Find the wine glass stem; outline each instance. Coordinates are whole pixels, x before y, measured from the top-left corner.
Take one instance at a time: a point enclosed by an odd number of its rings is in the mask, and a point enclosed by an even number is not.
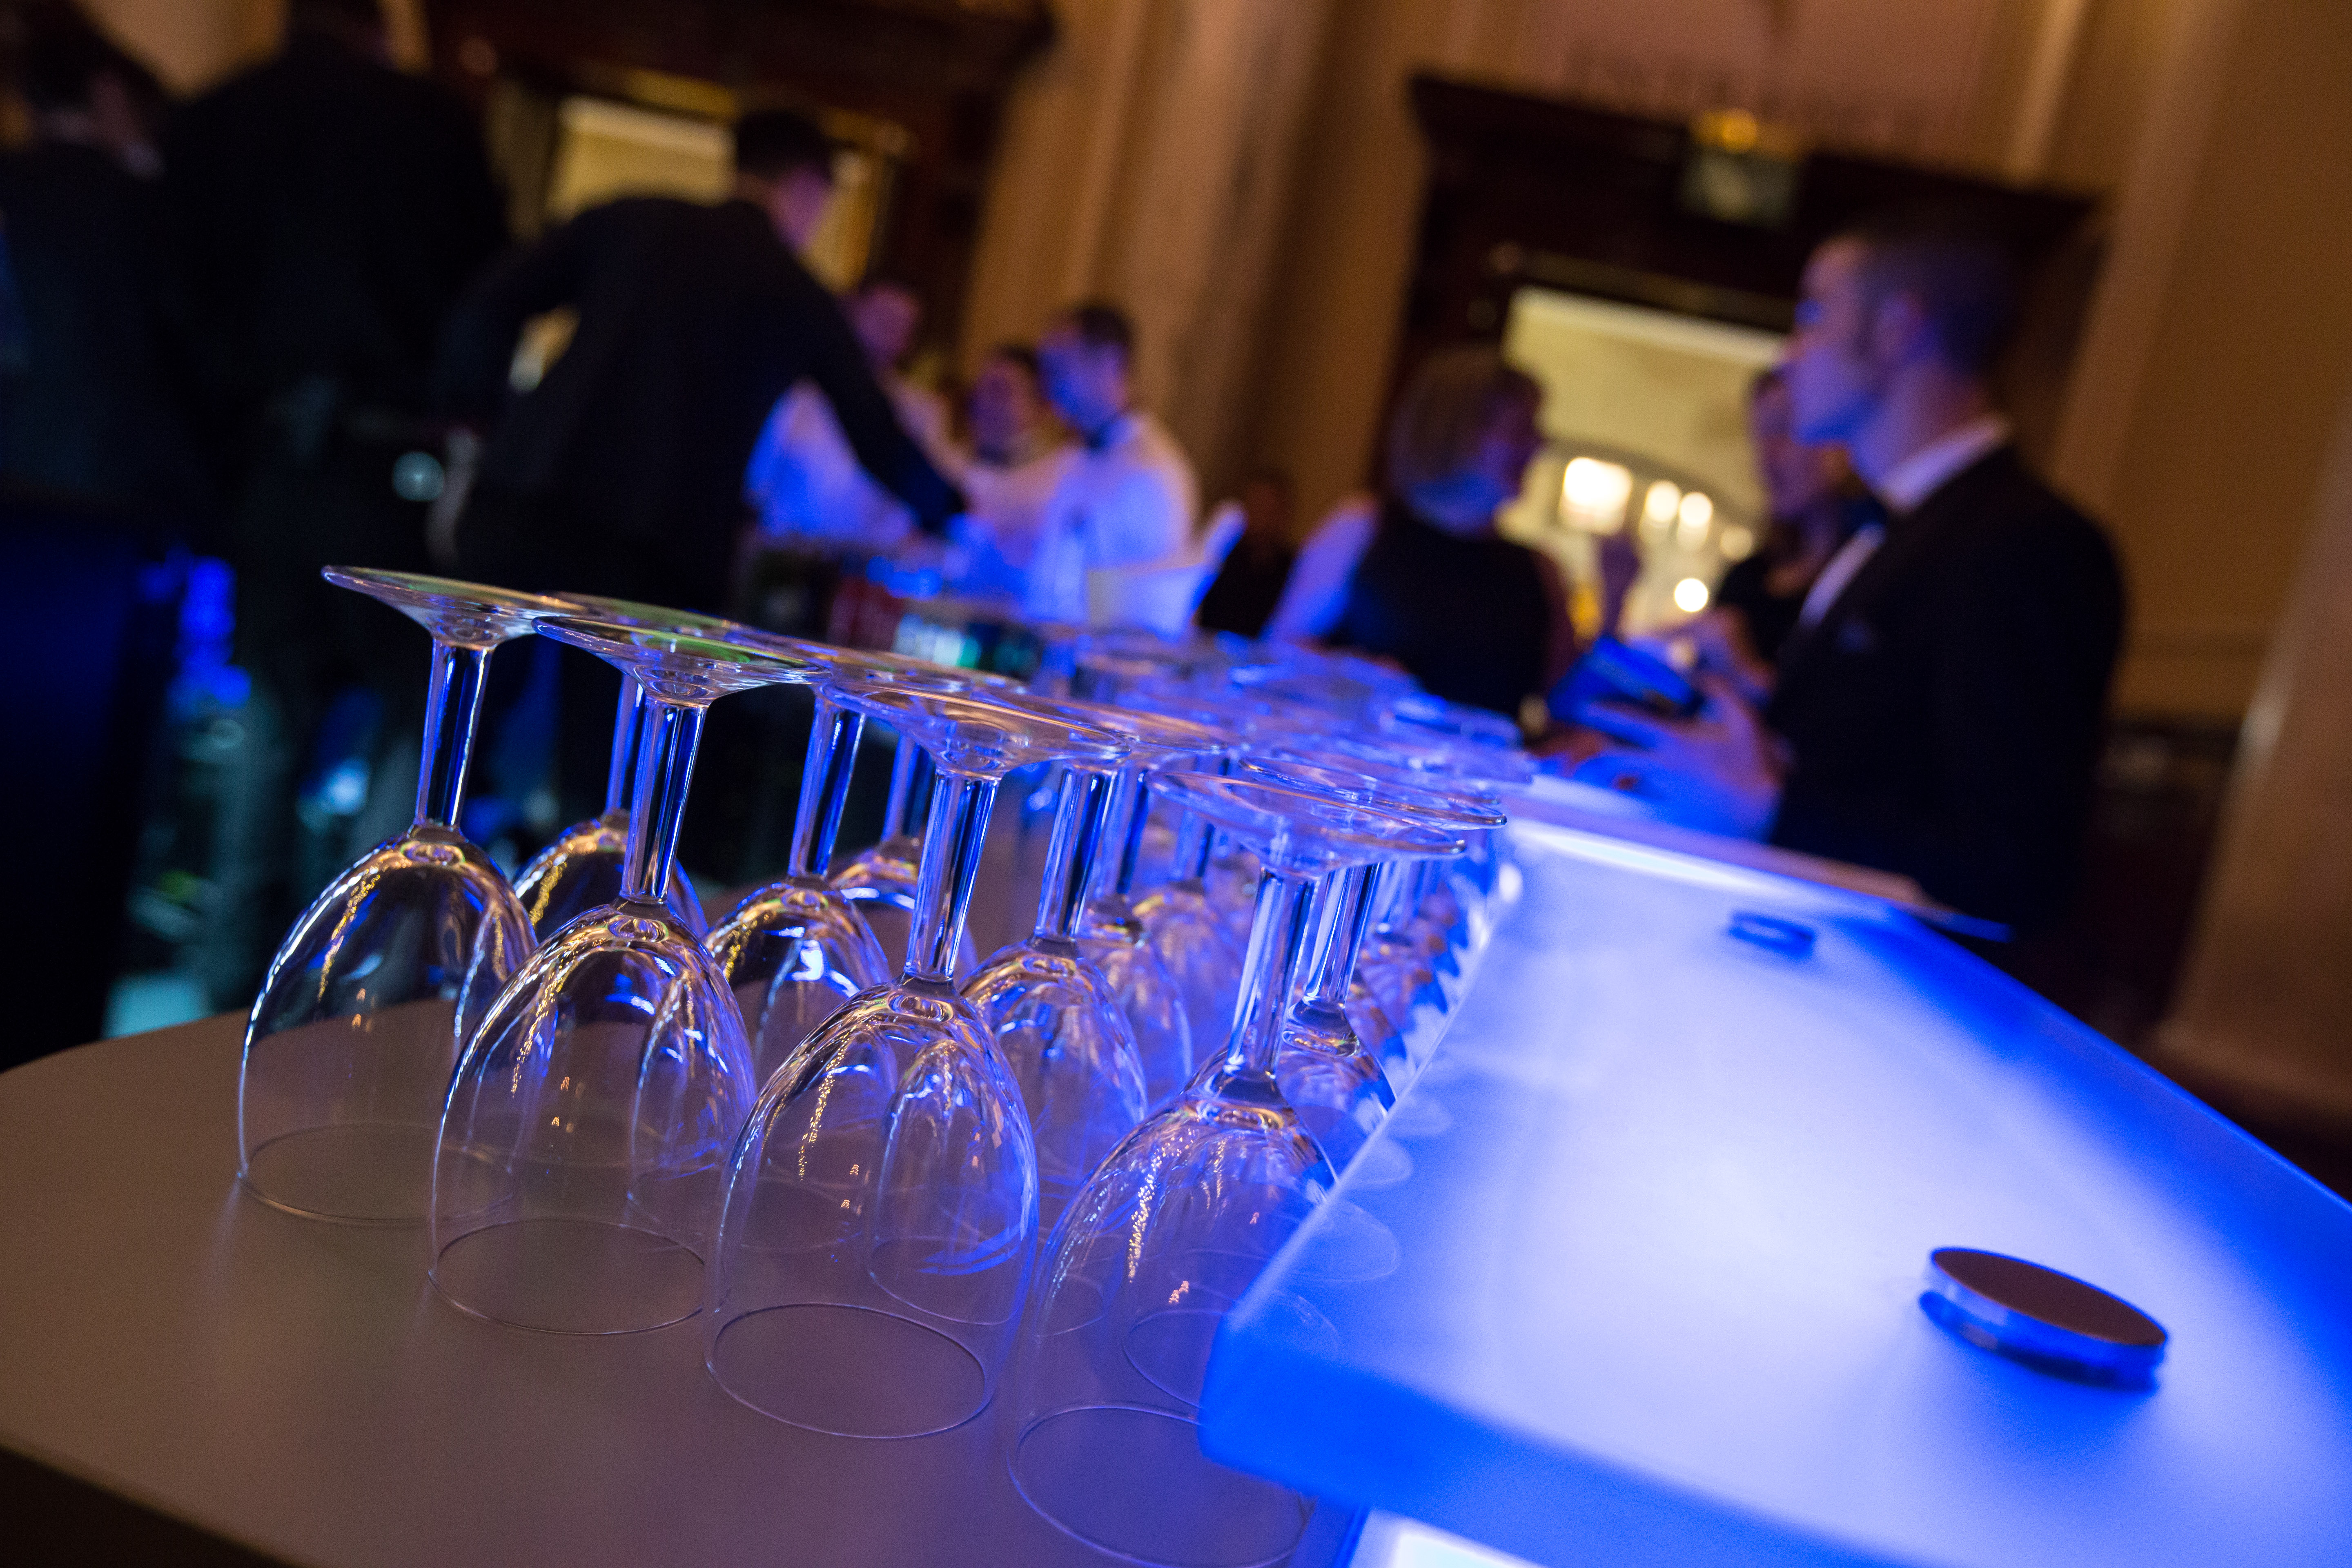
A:
[[[667,897],[677,842],[704,715],[703,708],[674,702],[649,694],[625,848],[624,897],[633,901],[662,903]]]
[[[641,688],[634,679],[624,674],[616,710],[604,809],[607,817],[629,808],[644,718],[644,700]]]
[[[981,858],[997,781],[941,773],[936,778],[923,839],[916,888],[914,917],[903,976],[908,980],[953,984],[957,952]]]
[[[896,741],[881,837],[884,841],[903,836],[913,794],[918,752],[916,743],[901,733]]]
[[[457,647],[436,639],[415,806],[416,824],[455,828],[462,805],[470,748],[480,705],[489,649]]]
[[[1137,879],[1150,813],[1150,784],[1139,771],[1133,781],[1131,802],[1118,854],[1115,891],[1123,896],[1132,894]]]
[[[1225,1072],[1272,1075],[1279,1046],[1280,1027],[1294,979],[1309,931],[1313,883],[1307,879],[1269,868],[1264,872],[1259,884],[1236,1015],[1223,1065]]]
[[[1348,868],[1326,876],[1315,957],[1309,967],[1303,999],[1307,1005],[1343,1007],[1370,928],[1375,906],[1376,868],[1369,864]]]
[[[1406,861],[1390,860],[1380,863],[1375,868],[1372,901],[1375,910],[1374,929],[1385,932],[1398,928],[1406,917],[1400,910],[1408,873]]]
[[[845,807],[864,721],[862,715],[845,709],[820,690],[810,733],[787,869],[794,879],[822,883],[826,875]]]
[[[1076,926],[1104,837],[1112,790],[1109,773],[1066,767],[1063,775],[1053,833],[1048,847],[1034,932],[1037,937],[1066,942],[1074,940]]]
[[[1207,820],[1192,812],[1182,816],[1175,863],[1178,878],[1201,882],[1206,878],[1216,836]]]
[[[1113,784],[1108,814],[1109,830],[1118,834],[1118,848],[1116,855],[1099,858],[1091,876],[1091,895],[1097,899],[1126,894],[1131,890],[1149,808],[1148,788],[1139,768],[1130,766],[1120,769]]]
[[[919,745],[901,736],[895,752],[882,833],[883,841],[906,837],[924,794],[930,769],[929,761]]]

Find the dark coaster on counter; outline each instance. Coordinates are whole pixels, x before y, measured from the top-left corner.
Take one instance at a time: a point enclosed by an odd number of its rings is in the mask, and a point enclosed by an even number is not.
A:
[[[1811,954],[1817,937],[1813,928],[1797,921],[1756,911],[1734,911],[1727,929],[1733,937],[1792,959],[1803,958]]]
[[[2157,1321],[2129,1302],[2078,1279],[2023,1259],[1978,1249],[1947,1247],[1930,1253],[1927,1289],[1918,1301],[1930,1319],[1972,1345],[1997,1352],[2039,1371],[2076,1381],[2122,1387],[2146,1387],[2165,1353],[2169,1335]]]

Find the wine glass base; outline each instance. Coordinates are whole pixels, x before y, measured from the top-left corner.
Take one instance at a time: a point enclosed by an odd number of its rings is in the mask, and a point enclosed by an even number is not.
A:
[[[1017,1439],[1010,1468],[1015,1487],[1032,1508],[1066,1535],[1129,1562],[1168,1568],[1259,1568],[1283,1560],[1301,1538],[1309,1510],[1307,1500],[1286,1489],[1216,1464],[1201,1452],[1193,1422],[1156,1409],[1106,1405],[1060,1410],[1029,1426]]]
[[[726,1324],[711,1347],[707,1363],[714,1378],[730,1396],[763,1415],[805,1429],[842,1436],[887,1439],[929,1436],[960,1426],[984,1409],[991,1393],[982,1363],[954,1340],[914,1321],[874,1309],[827,1303],[797,1303],[752,1311]]]
[[[1130,1364],[1154,1385],[1190,1406],[1199,1406],[1213,1339],[1233,1304],[1223,1301],[1214,1307],[1173,1309],[1139,1319],[1129,1330],[1125,1352]]]
[[[271,1139],[251,1152],[239,1176],[247,1192],[267,1205],[301,1217],[361,1226],[397,1226],[422,1223],[429,1211],[436,1131],[433,1127],[396,1123],[343,1122],[309,1128]]]
[[[590,1336],[646,1331],[668,1326],[692,1317],[701,1308],[703,1260],[689,1248],[651,1231],[599,1221],[536,1219],[493,1224],[460,1236],[442,1249],[432,1268],[433,1284],[453,1305],[473,1315],[502,1325],[551,1333]]]

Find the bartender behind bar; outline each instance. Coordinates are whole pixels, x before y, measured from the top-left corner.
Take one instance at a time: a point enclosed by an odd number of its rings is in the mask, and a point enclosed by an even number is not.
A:
[[[1807,598],[1760,707],[1739,692],[1727,672],[1701,668],[1706,704],[1691,721],[1660,720],[1604,700],[1577,717],[1633,748],[1587,765],[1649,797],[1673,820],[1911,876],[1929,895],[1970,914],[2032,931],[2062,913],[2079,861],[2106,693],[2125,612],[2119,571],[2104,532],[2025,468],[1996,405],[1989,374],[2014,324],[2019,285],[2013,262],[2000,243],[1954,215],[1916,211],[1866,222],[1822,244],[1807,265],[1785,372],[1799,439],[1845,445],[1854,469],[1888,509],[1888,523],[1858,531],[1826,565]]]

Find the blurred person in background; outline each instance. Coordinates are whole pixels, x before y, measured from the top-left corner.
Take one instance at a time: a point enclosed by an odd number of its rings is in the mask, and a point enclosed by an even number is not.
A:
[[[246,719],[252,773],[226,830],[225,914],[208,926],[222,946],[212,994],[224,1005],[247,995],[281,933],[313,892],[360,850],[405,824],[411,805],[404,741],[421,728],[428,648],[412,624],[318,577],[326,563],[423,570],[425,508],[440,477],[425,416],[436,339],[457,293],[505,240],[504,216],[478,126],[462,102],[437,84],[391,67],[384,22],[373,0],[289,0],[283,48],[179,110],[164,141],[164,189],[173,251],[185,292],[207,415],[230,498],[226,549],[236,574],[236,656],[255,683]]]
[[[1794,436],[1790,395],[1780,367],[1760,372],[1749,388],[1748,422],[1751,445],[1766,495],[1769,521],[1763,544],[1728,570],[1713,595],[1713,608],[1683,632],[1706,650],[1712,662],[1734,676],[1752,700],[1769,694],[1781,649],[1796,628],[1811,592],[1838,551],[1863,528],[1884,528],[1884,510],[1854,475],[1843,447],[1833,443],[1806,443]]]
[[[967,558],[961,588],[977,597],[1018,602],[1023,595],[1045,525],[1047,509],[1074,462],[1076,448],[1045,396],[1039,356],[1028,344],[1006,343],[991,350],[976,369],[967,400],[969,452],[958,473],[971,504],[961,540]]]
[[[888,551],[915,531],[915,519],[904,502],[866,475],[826,396],[813,379],[803,379],[778,402],[754,447],[745,479],[745,493],[757,513],[761,532],[772,540],[803,539],[871,552]],[[945,468],[949,418],[947,405],[936,393],[908,383],[899,372],[917,341],[922,317],[921,299],[911,284],[879,275],[863,281],[843,302],[847,319],[899,421],[936,464]]]
[[[1040,342],[1038,353],[1045,395],[1079,445],[1045,509],[1024,584],[1024,605],[1033,615],[1076,623],[1089,619],[1090,593],[1108,589],[1108,601],[1116,601],[1118,576],[1148,572],[1179,557],[1191,542],[1198,502],[1197,483],[1190,459],[1159,420],[1137,405],[1134,385],[1135,335],[1131,321],[1118,307],[1097,301],[1076,305],[1055,319]]]
[[[1597,703],[1584,718],[1632,745],[1592,764],[1653,802],[1670,819],[1909,876],[1937,900],[2026,932],[2062,914],[2079,864],[2108,684],[2123,631],[2121,575],[2104,531],[2026,468],[1994,396],[1992,369],[2015,323],[2020,286],[2015,262],[1997,236],[1964,214],[1921,209],[1870,219],[1820,245],[1808,263],[1784,371],[1797,440],[1840,444],[1889,514],[1885,530],[1854,532],[1817,578],[1780,656],[1769,702],[1760,708],[1718,674],[1702,676],[1708,703],[1698,718],[1676,723]]]
[[[844,307],[799,258],[832,199],[834,147],[813,121],[780,110],[746,116],[734,127],[734,195],[715,205],[664,197],[631,197],[586,210],[480,277],[456,310],[444,338],[436,381],[439,408],[460,428],[451,443],[453,485],[437,508],[435,534],[462,574],[530,591],[576,590],[715,613],[726,609],[746,514],[742,492],[755,442],[780,399],[803,381],[820,392],[862,468],[903,504],[919,529],[941,532],[963,500],[905,427]],[[558,657],[557,768],[561,821],[591,816],[600,804],[618,678],[602,662],[564,648]],[[569,344],[531,390],[510,396],[508,372],[525,321],[564,307],[578,318]]]
[[[1292,536],[1296,503],[1294,481],[1286,470],[1262,468],[1244,480],[1238,498],[1244,527],[1206,591],[1195,615],[1196,624],[1207,630],[1231,632],[1252,639],[1259,637],[1281,597],[1298,552]]]
[[[1520,494],[1526,468],[1540,446],[1538,384],[1491,347],[1470,345],[1439,351],[1423,363],[1407,384],[1390,425],[1383,494],[1341,503],[1304,546],[1265,634],[1276,640],[1316,640],[1393,661],[1437,696],[1517,718],[1529,697],[1539,698],[1573,661],[1578,643],[1561,574],[1548,555],[1499,536],[1496,514]]]
[[[155,78],[69,6],[55,5],[29,13],[16,79],[28,115],[29,143],[0,157],[0,221],[5,226],[20,343],[0,361],[0,484],[20,496],[124,515],[183,539],[199,531],[210,500],[210,477],[194,435],[185,331],[163,252],[155,132],[166,100]]]

